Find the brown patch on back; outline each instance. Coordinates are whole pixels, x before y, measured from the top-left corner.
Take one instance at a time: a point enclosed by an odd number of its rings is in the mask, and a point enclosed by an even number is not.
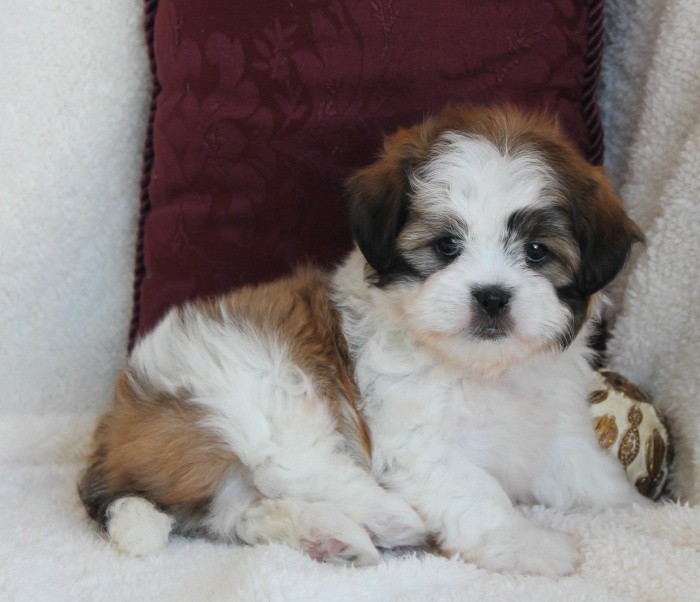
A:
[[[90,515],[104,525],[108,506],[116,498],[129,495],[139,495],[153,502],[184,522],[203,516],[217,490],[233,469],[241,465],[238,458],[214,431],[201,423],[209,416],[206,410],[190,402],[190,392],[183,390],[174,395],[156,390],[127,367],[120,377],[117,386],[114,406],[103,418],[97,428],[94,439],[95,452],[79,486],[81,497]],[[244,288],[225,297],[195,302],[180,312],[184,320],[192,310],[222,324],[248,325],[272,344],[286,344],[293,362],[312,380],[316,393],[327,405],[347,443],[348,451],[362,465],[369,467],[371,454],[370,433],[358,407],[359,395],[353,379],[354,369],[340,325],[338,313],[329,299],[330,289],[326,275],[317,270],[306,267],[289,278],[258,287]]]
[[[369,467],[371,455],[371,443],[369,430],[359,410],[359,393],[354,381],[354,368],[340,323],[340,316],[330,299],[330,288],[328,278],[324,273],[311,267],[297,269],[293,276],[258,287],[246,287],[224,298],[227,315],[238,321],[247,321],[258,331],[273,335],[276,340],[288,346],[292,360],[312,379],[316,392],[326,403],[356,460]],[[209,312],[221,312],[210,305]]]

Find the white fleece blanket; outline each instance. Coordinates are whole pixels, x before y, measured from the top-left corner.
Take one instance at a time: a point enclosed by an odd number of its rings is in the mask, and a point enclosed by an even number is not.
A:
[[[616,0],[610,3],[607,23],[609,39],[604,71],[602,101],[606,119],[608,160],[631,214],[647,235],[647,247],[636,252],[624,294],[617,293],[620,310],[609,347],[612,366],[648,390],[669,421],[676,451],[674,489],[682,498],[700,505],[700,3],[696,0]]]
[[[76,494],[75,484],[95,415],[62,412],[39,415],[3,416],[0,429],[0,599],[23,600],[280,600],[305,601],[314,600],[413,600],[417,601],[480,600],[677,600],[687,602],[700,599],[700,511],[673,505],[650,510],[633,509],[596,515],[576,514],[565,516],[538,507],[527,512],[537,522],[579,535],[586,559],[576,575],[556,580],[540,577],[495,574],[437,556],[411,556],[391,559],[374,569],[349,569],[322,565],[297,552],[279,545],[250,548],[177,538],[163,551],[149,558],[131,558],[120,553],[99,537],[85,515]]]
[[[324,566],[281,546],[246,548],[177,539],[159,555],[144,559],[124,557],[98,536],[79,505],[75,485],[96,416],[109,400],[113,381],[123,357],[128,319],[141,151],[149,84],[141,31],[141,0],[0,0],[0,465],[0,600],[421,600],[700,600],[700,510],[672,505],[650,510],[633,509],[600,515],[576,514],[565,516],[538,508],[527,511],[537,522],[579,534],[585,558],[576,575],[558,580],[493,574],[462,563],[432,556],[396,557],[375,568],[358,570]],[[613,48],[607,74],[615,86],[607,87],[608,143],[620,174],[630,165],[626,189],[639,191],[632,208],[644,227],[653,225],[645,274],[662,275],[672,283],[686,273],[697,280],[698,264],[678,251],[691,248],[689,201],[696,201],[697,181],[682,166],[696,167],[700,149],[692,150],[689,114],[662,103],[660,116],[639,101],[617,121],[609,116],[628,105],[630,89],[651,101],[666,76],[680,82],[700,53],[680,58],[670,54],[671,68],[663,70],[661,35],[652,24],[655,9],[627,15],[635,27],[618,32],[625,43]],[[683,387],[672,391],[672,371],[697,366],[698,350],[675,333],[697,333],[698,322],[675,320],[662,327],[656,302],[647,305],[644,273],[631,278],[627,306],[617,326],[616,354],[626,371],[661,397],[681,403],[690,397]],[[638,54],[643,47],[651,67],[646,87],[635,84]],[[676,150],[679,162],[658,165],[656,151],[645,151],[644,140],[655,143],[666,159]],[[642,0],[617,0],[610,5],[613,20],[624,17],[626,2],[640,8]],[[638,338],[639,363],[625,360],[625,341]],[[694,13],[693,0],[661,3]],[[665,174],[657,189],[644,177],[645,172]],[[665,203],[657,213],[644,209],[655,195]],[[684,281],[685,311],[698,311]],[[646,321],[647,336],[624,325]],[[646,123],[646,138],[630,133]],[[664,132],[654,140],[652,125]],[[690,383],[690,370],[678,382]],[[650,346],[649,337],[665,337]]]

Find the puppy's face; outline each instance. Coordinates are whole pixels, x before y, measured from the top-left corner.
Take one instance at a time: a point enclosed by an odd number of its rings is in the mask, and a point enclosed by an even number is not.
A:
[[[601,170],[588,165],[545,117],[523,115],[512,108],[489,109],[453,106],[435,119],[389,137],[379,161],[350,178],[347,187],[351,204],[351,222],[354,236],[368,263],[367,279],[378,288],[388,307],[400,317],[413,335],[443,354],[463,362],[478,357],[488,362],[511,362],[546,348],[563,348],[571,342],[590,313],[598,291],[611,281],[623,266],[633,242],[642,238]]]

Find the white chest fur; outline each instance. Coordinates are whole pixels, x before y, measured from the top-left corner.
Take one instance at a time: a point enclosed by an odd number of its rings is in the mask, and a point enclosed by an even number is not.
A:
[[[585,359],[576,346],[563,355],[541,354],[520,365],[495,374],[477,376],[459,368],[438,363],[425,352],[409,344],[401,333],[378,330],[366,341],[357,357],[357,377],[361,388],[365,412],[371,429],[375,452],[374,467],[379,476],[395,463],[412,463],[429,456],[431,444],[448,448],[450,456],[457,462],[464,460],[481,468],[497,479],[512,499],[525,502],[534,501],[531,485],[539,467],[545,463],[553,442],[561,433],[589,431],[591,440],[593,435],[586,405],[587,383],[593,375]]]
[[[564,436],[588,442],[586,449],[597,452],[586,396],[594,373],[587,362],[590,354],[585,344],[588,332],[585,326],[566,351],[541,352],[521,361],[490,369],[477,357],[466,358],[463,365],[447,362],[416,342],[390,311],[383,311],[382,303],[371,287],[362,286],[362,259],[356,253],[336,274],[337,300],[343,315],[343,327],[356,363],[356,378],[361,391],[362,405],[373,439],[373,469],[378,479],[385,483],[394,466],[447,462],[475,466],[497,479],[511,500],[526,502],[543,501],[535,490],[539,472],[552,470],[558,452],[556,445]]]

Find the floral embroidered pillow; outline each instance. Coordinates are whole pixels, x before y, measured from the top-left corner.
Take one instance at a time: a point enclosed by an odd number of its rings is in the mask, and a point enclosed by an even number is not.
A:
[[[487,103],[509,100],[528,107],[543,107],[558,114],[566,131],[592,162],[601,161],[602,139],[594,96],[602,32],[602,0],[430,0],[312,0],[249,2],[146,0],[146,27],[154,77],[154,100],[146,147],[136,274],[132,337],[151,328],[169,307],[192,298],[278,277],[302,260],[330,266],[348,251],[351,244],[340,186],[351,171],[372,161],[384,134],[417,121],[450,102],[469,101]]]

